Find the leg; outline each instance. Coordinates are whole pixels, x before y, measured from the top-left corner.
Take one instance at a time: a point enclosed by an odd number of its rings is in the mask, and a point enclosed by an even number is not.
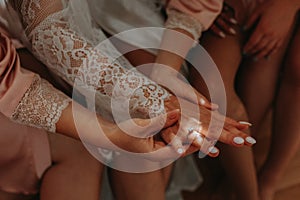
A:
[[[243,105],[236,93],[234,88],[235,77],[241,61],[241,53],[242,37],[240,33],[234,37],[228,36],[224,39],[220,39],[210,34],[204,35],[202,43],[217,65],[223,79],[227,98],[227,116],[241,120],[248,120],[247,114]],[[234,187],[237,195],[237,199],[258,199],[258,193],[256,176],[256,172],[253,160],[252,150],[249,148],[245,148],[237,149],[229,146],[221,145],[221,153],[220,158],[227,175]],[[193,76],[198,73],[191,73],[192,77],[191,76],[192,85],[201,92],[205,91],[204,84],[200,82],[202,78]],[[218,94],[218,89],[216,86],[214,93]],[[242,183],[248,183],[246,184],[240,184]]]
[[[103,167],[99,162],[90,155],[80,142],[61,135],[52,134],[49,136],[50,140],[50,146],[52,155],[53,165],[45,174],[43,178],[40,193],[41,200],[54,200],[52,199],[62,200],[69,199],[80,200],[84,199],[95,200],[99,199],[100,184]]]
[[[274,116],[273,136],[269,155],[259,175],[259,183],[261,190],[261,200],[269,200],[273,199],[274,193],[278,182],[282,176],[291,160],[299,148],[300,140],[299,132],[300,104],[299,105],[300,97],[300,64],[299,60],[300,42],[300,29],[299,27],[292,41],[287,55],[287,59],[284,65],[284,71],[283,78],[280,85],[275,107]]]
[[[112,170],[111,177],[111,181],[113,189],[116,199],[121,200],[141,200],[139,199],[151,200],[155,199],[160,200],[165,200],[165,192],[168,184],[169,178],[171,174],[172,166],[169,166],[164,169],[148,173],[138,174],[129,173],[121,172],[116,170]]]

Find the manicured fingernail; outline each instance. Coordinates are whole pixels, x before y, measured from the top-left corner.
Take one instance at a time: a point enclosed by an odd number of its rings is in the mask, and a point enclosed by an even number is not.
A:
[[[177,151],[178,154],[183,154],[184,152],[185,151],[181,148],[180,147]]]
[[[213,109],[215,109],[215,110],[219,108],[219,105],[212,103],[211,104]]]
[[[201,105],[205,105],[206,101],[204,99],[200,99],[199,102]]]
[[[219,36],[222,38],[225,38],[226,36],[224,32],[219,32]]]
[[[234,24],[238,24],[237,20],[233,18],[230,18],[230,22]]]
[[[230,28],[229,31],[230,33],[235,35],[236,33],[236,31],[232,28]]]
[[[201,135],[197,135],[199,136],[196,138],[197,143],[201,145],[202,144],[204,140],[202,136]]]
[[[205,158],[207,154],[204,153],[200,151],[198,153],[198,158],[201,159]]]
[[[219,152],[219,150],[215,147],[211,147],[208,149],[210,153],[215,154]]]
[[[246,136],[246,141],[251,144],[256,144],[257,141],[253,138],[249,136],[247,138]]]
[[[245,143],[243,142],[245,142],[243,138],[239,137],[235,137],[233,140],[234,143],[240,145]]]
[[[239,121],[240,124],[245,125],[252,126],[252,124],[248,122],[244,121]]]

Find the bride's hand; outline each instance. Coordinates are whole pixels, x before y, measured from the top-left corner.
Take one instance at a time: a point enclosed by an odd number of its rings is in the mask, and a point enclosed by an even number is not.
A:
[[[203,106],[197,105],[183,99],[179,99],[173,96],[169,100],[165,102],[166,109],[169,110],[177,109],[181,108],[181,116],[180,127],[179,125],[171,127],[162,132],[162,136],[164,140],[168,143],[172,143],[176,148],[174,149],[182,149],[188,153],[190,153],[190,150],[194,151],[194,148],[190,149],[185,149],[181,142],[186,144],[189,143],[193,145],[190,147],[195,147],[199,149],[205,153],[207,153],[211,156],[217,156],[219,152],[216,148],[213,147],[214,143],[217,141],[233,146],[238,147],[247,146],[251,146],[256,143],[255,139],[241,131],[248,128],[250,124],[240,123],[232,119],[226,117],[222,115],[216,111],[212,111]],[[178,133],[176,137],[176,127]]]

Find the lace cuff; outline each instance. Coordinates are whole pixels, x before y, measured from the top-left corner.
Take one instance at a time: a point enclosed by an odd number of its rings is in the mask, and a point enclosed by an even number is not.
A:
[[[166,23],[165,27],[171,29],[179,28],[184,30],[192,34],[195,40],[198,40],[200,37],[203,29],[203,25],[196,19],[186,14],[173,9],[168,9],[167,11],[168,15],[168,19]]]
[[[30,87],[24,95],[19,104],[12,115],[12,119],[20,123],[35,127],[46,129],[47,131],[54,132],[56,131],[56,124],[59,119],[61,115],[63,110],[68,106],[71,101],[66,95],[56,89],[46,81],[42,79],[36,74]]]

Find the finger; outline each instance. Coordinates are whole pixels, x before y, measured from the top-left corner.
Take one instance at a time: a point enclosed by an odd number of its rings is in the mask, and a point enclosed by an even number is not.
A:
[[[180,155],[184,154],[185,150],[182,140],[175,134],[174,133],[171,128],[168,128],[162,132],[161,135],[161,136],[165,142],[172,146],[175,151]]]
[[[252,35],[251,36],[249,40],[246,44],[243,50],[244,54],[250,54],[248,53],[257,46],[262,39],[263,37],[263,35],[256,29]]]
[[[199,132],[195,131],[194,131],[188,135],[188,139],[189,143],[195,146],[196,147],[201,148],[201,146],[204,140],[204,138]]]
[[[268,59],[278,51],[281,45],[280,43],[275,43],[274,47],[272,49],[271,47],[270,53],[269,51],[265,57],[267,59]]]
[[[258,42],[257,43],[255,46],[254,45],[252,49],[249,49],[247,53],[253,55],[258,53],[264,50],[264,49],[268,47],[268,46],[272,41],[267,37],[265,36]],[[258,57],[256,56],[255,56],[256,58]]]
[[[275,41],[270,42],[263,50],[262,50],[255,55],[255,58],[258,60],[265,57],[266,58],[269,54],[276,46],[277,42]]]
[[[206,157],[204,156],[209,155],[211,157],[216,157],[218,156],[220,152],[219,149],[214,146],[215,145],[215,141],[213,140],[209,140],[206,138],[205,138],[200,149],[201,153],[199,151],[198,157],[201,158]]]
[[[207,97],[205,97],[199,92],[195,90],[194,91],[196,94],[200,105],[201,105],[209,109],[213,110],[217,110],[219,107],[218,105],[210,102],[205,98]]]
[[[247,30],[254,26],[254,25],[258,20],[260,18],[261,12],[259,8],[257,8],[252,14],[249,18],[245,24],[243,29],[246,30]]]
[[[210,29],[214,34],[223,39],[226,38],[226,34],[217,26],[214,24],[213,24]]]
[[[223,20],[222,18],[218,18],[216,22],[217,22],[217,26],[221,29],[219,30],[223,30],[223,32],[224,32],[231,35],[236,35],[236,32],[233,27],[230,26],[227,21]]]
[[[159,132],[164,128],[169,127],[178,121],[180,117],[180,111],[181,110],[177,109],[164,114],[160,115],[156,117],[149,119],[136,119],[134,120],[135,122],[139,127],[133,127],[132,133],[134,133],[137,134],[132,136],[140,137],[149,137],[154,135]]]
[[[224,131],[223,130],[219,139],[220,142],[234,146],[239,147],[241,147],[245,145],[248,146],[254,146],[252,145],[256,144],[256,140],[252,137],[245,133],[233,127],[229,127],[231,128],[226,128]]]

